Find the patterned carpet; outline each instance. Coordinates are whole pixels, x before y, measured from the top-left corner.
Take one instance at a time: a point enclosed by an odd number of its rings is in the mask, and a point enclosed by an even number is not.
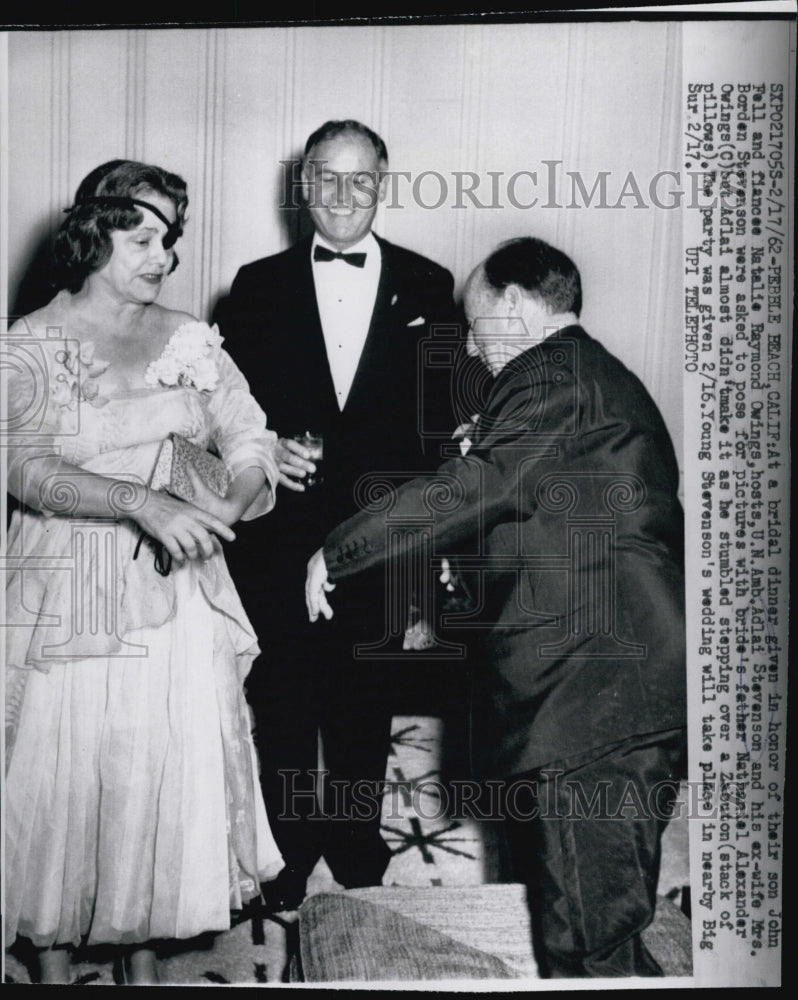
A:
[[[382,820],[383,834],[393,854],[383,885],[410,887],[445,887],[474,886],[503,880],[499,841],[493,824],[452,818],[448,813],[449,800],[444,786],[440,783],[443,722],[429,716],[398,716],[394,718],[392,751],[388,765],[388,779],[396,783],[384,798]],[[161,956],[161,977],[163,983],[189,985],[287,983],[289,962],[297,947],[298,936],[296,915],[287,914],[266,918],[240,916],[236,925],[229,931],[171,945]],[[686,819],[670,823],[663,846],[663,862],[658,892],[689,912],[687,899],[682,899],[682,888],[688,884]],[[120,980],[113,954],[101,948],[76,954],[73,963],[73,984],[110,985]],[[19,942],[6,954],[5,977],[6,983],[31,983],[29,955]],[[341,890],[321,860],[308,883],[310,895]]]

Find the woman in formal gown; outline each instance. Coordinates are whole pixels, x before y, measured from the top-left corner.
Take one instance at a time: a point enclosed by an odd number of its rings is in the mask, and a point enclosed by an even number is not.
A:
[[[182,231],[188,197],[182,179],[157,167],[118,159],[94,169],[83,181],[56,237],[53,253],[58,292],[48,305],[13,324],[4,353],[9,403],[7,445],[9,491],[20,501],[8,534],[6,661],[5,918],[7,947],[20,935],[37,947],[42,982],[69,982],[70,948],[83,942],[120,945],[131,981],[157,982],[156,942],[229,928],[231,910],[241,909],[282,866],[261,798],[243,683],[259,648],[226,566],[220,542],[234,539],[230,525],[271,510],[278,474],[274,458],[275,436],[214,328],[156,303],[162,284],[176,265],[174,243]],[[232,477],[223,499],[192,472],[193,504],[148,486],[163,442],[172,432],[220,455]]]

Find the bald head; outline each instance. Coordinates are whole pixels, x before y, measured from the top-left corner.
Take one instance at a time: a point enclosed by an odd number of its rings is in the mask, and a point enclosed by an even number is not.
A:
[[[471,272],[464,288],[464,306],[469,325],[468,352],[481,358],[495,377],[514,358],[563,327],[577,323],[581,297],[578,273],[567,257],[539,240],[523,239],[504,244]],[[554,264],[554,270],[547,269],[545,265],[550,262]],[[502,252],[511,247],[511,253]],[[571,265],[563,267],[564,261]]]
[[[577,318],[581,313],[582,301],[581,279],[577,267],[566,254],[542,240],[534,237],[520,237],[501,244],[483,261],[483,269],[486,282],[498,292],[514,283],[540,300],[552,315],[574,314]]]

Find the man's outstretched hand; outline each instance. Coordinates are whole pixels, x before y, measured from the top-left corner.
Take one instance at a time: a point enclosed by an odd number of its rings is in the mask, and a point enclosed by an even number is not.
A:
[[[333,615],[333,610],[327,601],[326,594],[334,589],[336,585],[328,582],[328,574],[321,547],[309,560],[305,588],[306,603],[310,621],[314,622],[318,619],[320,612],[328,621]]]

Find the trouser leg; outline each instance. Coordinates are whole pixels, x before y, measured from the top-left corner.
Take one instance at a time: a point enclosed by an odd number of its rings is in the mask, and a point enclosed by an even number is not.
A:
[[[338,683],[329,687],[329,702],[323,715],[321,725],[325,775],[325,811],[330,818],[327,826],[324,850],[325,857],[336,880],[347,887],[379,884],[390,859],[390,851],[380,832],[381,807],[390,743],[392,715],[386,700],[379,691],[378,664],[364,668],[370,676],[362,676],[364,669],[349,663],[338,675]]]
[[[317,666],[299,642],[291,649],[271,650],[268,662],[257,661],[253,670],[263,671],[256,680],[250,679],[247,694],[256,722],[255,736],[261,767],[261,785],[271,829],[286,865],[308,877],[321,855],[323,821],[318,799],[318,734],[320,697]]]
[[[517,874],[529,886],[537,953],[543,975],[555,977],[655,976],[663,973],[639,936],[654,917],[661,842],[669,810],[677,792],[685,731],[628,740],[598,757],[560,762],[530,776],[538,786],[528,793],[527,806],[537,805],[541,814],[534,822],[517,817],[507,819],[507,833]]]

